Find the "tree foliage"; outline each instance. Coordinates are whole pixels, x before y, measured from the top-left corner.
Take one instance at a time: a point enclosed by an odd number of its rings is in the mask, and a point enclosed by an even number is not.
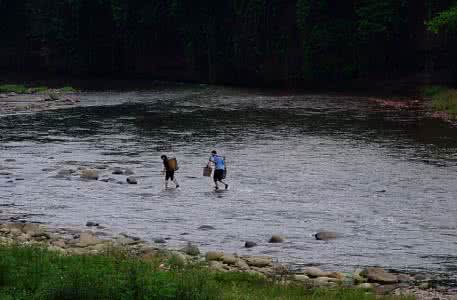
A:
[[[363,77],[367,75],[388,77],[393,73],[408,72],[423,59],[416,49],[420,37],[412,29],[424,23],[425,19],[415,19],[417,3],[424,2],[434,8],[447,9],[429,22],[428,27],[435,32],[444,27],[457,29],[457,7],[434,0],[229,0],[225,1],[193,0],[0,0],[0,68],[21,71],[43,70],[68,74],[117,75],[151,76],[164,79],[205,81],[222,83],[287,84],[338,81]]]

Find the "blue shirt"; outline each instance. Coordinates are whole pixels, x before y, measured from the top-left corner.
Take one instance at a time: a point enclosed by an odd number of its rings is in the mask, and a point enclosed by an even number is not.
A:
[[[221,156],[217,155],[212,155],[209,160],[215,163],[215,169],[218,170],[225,170],[225,164],[224,160]]]

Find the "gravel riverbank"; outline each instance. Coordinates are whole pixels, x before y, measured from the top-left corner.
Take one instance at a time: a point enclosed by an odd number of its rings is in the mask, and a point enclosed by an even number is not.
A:
[[[6,223],[0,225],[0,244],[40,245],[63,255],[97,255],[116,250],[121,250],[136,258],[144,260],[164,258],[160,268],[167,269],[166,261],[172,258],[185,264],[190,263],[204,263],[211,269],[218,272],[245,272],[286,282],[293,281],[307,286],[332,287],[342,285],[356,288],[373,289],[377,294],[392,295],[414,295],[418,299],[434,300],[439,299],[457,299],[455,291],[434,287],[432,278],[426,274],[404,274],[393,272],[377,267],[370,267],[363,269],[359,269],[352,273],[346,273],[334,271],[325,271],[315,267],[306,267],[299,271],[293,271],[286,265],[277,262],[272,256],[241,256],[220,251],[209,251],[205,253],[201,253],[198,246],[190,243],[181,249],[168,249],[161,240],[157,240],[153,243],[149,243],[138,238],[125,233],[109,238],[97,231],[97,224],[90,223],[86,224],[95,230],[80,231],[66,228],[49,228],[45,225],[30,223]]]

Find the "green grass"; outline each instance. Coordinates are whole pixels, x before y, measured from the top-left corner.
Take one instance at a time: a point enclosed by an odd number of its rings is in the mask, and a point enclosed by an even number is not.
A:
[[[368,291],[341,288],[329,289],[312,289],[301,286],[276,284],[261,278],[244,273],[216,273],[208,271],[204,266],[198,265],[184,266],[168,262],[171,267],[170,271],[160,270],[158,261],[148,262],[142,261],[117,253],[94,256],[64,256],[39,248],[12,246],[0,246],[0,299],[58,299],[71,300],[75,299],[98,300],[108,299],[112,300],[147,299],[300,299],[318,300],[327,299],[352,300],[372,300],[380,299]],[[401,299],[399,298],[380,298],[384,299]]]
[[[13,92],[18,94],[22,94],[27,92],[27,88],[23,85],[13,84],[3,84],[1,85],[0,86],[0,93],[9,93]]]
[[[69,86],[65,86],[65,87],[59,89],[60,92],[67,93],[73,93],[78,91],[74,88]]]
[[[439,86],[430,86],[423,89],[422,94],[427,97],[431,97],[432,101],[431,106],[434,111],[443,112],[447,113],[451,118],[457,118],[457,89],[450,89],[445,87]]]

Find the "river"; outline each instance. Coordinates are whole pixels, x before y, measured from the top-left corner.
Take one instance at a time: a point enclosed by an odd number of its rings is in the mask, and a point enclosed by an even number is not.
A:
[[[405,271],[425,271],[452,277],[457,273],[457,128],[421,113],[385,109],[363,97],[316,94],[283,93],[272,91],[245,90],[201,85],[158,84],[149,90],[89,92],[81,94],[81,107],[31,114],[0,116],[0,163],[14,174],[0,176],[0,202],[3,220],[14,214],[20,218],[60,226],[83,228],[87,220],[99,222],[111,233],[127,232],[145,239],[167,238],[169,245],[177,247],[191,241],[203,248],[230,252],[272,255],[283,261],[308,264],[319,263],[325,268],[351,270],[358,266],[376,265]],[[132,185],[98,181],[85,181],[76,176],[64,179],[54,177],[58,170],[101,167],[101,178],[125,181],[125,176],[111,174],[113,167],[131,168],[140,184]],[[214,148],[227,157],[229,191],[215,192],[209,178],[202,177],[202,170]],[[177,177],[181,185],[180,189],[163,189],[160,155],[164,153],[177,157],[180,167]],[[316,241],[312,235],[321,230],[338,232],[342,237],[332,241]],[[267,244],[271,234],[282,234],[288,239],[282,244]],[[245,239],[255,241],[260,245],[251,249],[243,249]],[[203,225],[211,225],[216,229],[204,231],[197,229]]]

